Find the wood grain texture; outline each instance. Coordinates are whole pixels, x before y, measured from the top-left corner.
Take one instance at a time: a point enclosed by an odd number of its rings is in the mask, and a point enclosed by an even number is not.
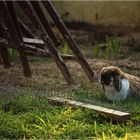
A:
[[[101,115],[105,115],[107,118],[111,118],[113,120],[121,122],[125,122],[125,121],[130,119],[130,113],[123,112],[111,109],[106,108],[99,106],[94,105],[81,102],[67,99],[57,97],[53,97],[48,99],[50,103],[52,103],[58,105],[62,104],[66,105],[70,105],[71,106],[84,108],[93,110],[101,114]]]

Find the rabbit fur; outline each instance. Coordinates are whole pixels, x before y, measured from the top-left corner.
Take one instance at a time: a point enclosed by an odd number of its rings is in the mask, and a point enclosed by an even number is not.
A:
[[[107,95],[108,100],[113,101],[125,100],[129,94],[132,94],[132,96],[137,97],[137,96],[140,97],[140,78],[137,77],[124,72],[119,68],[115,66],[106,66],[108,67],[103,67],[101,71],[101,83],[105,92],[106,97]]]

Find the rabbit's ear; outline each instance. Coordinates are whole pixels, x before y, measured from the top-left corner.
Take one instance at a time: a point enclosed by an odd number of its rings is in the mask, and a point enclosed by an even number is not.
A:
[[[122,84],[120,75],[116,75],[114,76],[113,77],[113,83],[115,88],[119,93],[122,85]]]
[[[101,82],[104,92],[105,90],[104,83],[102,77],[101,78]]]
[[[104,91],[105,91],[104,83],[102,86]]]

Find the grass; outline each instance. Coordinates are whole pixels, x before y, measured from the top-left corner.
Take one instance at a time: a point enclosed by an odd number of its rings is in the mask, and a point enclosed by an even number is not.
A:
[[[110,58],[118,58],[120,53],[120,47],[119,43],[115,37],[110,37],[106,36],[106,42],[107,46],[105,52],[105,57]]]
[[[43,91],[36,91],[32,89],[25,89],[17,91],[16,96],[12,96],[6,99],[2,98],[0,100],[0,139],[100,139],[105,140],[112,139],[121,140],[134,139],[139,139],[140,135],[140,126],[132,121],[133,120],[129,121],[125,124],[113,124],[111,120],[109,121],[104,117],[95,112],[86,109],[76,108],[72,108],[68,106],[54,106],[48,103],[47,100],[48,93],[43,94]],[[135,117],[135,120],[139,120],[140,104],[133,100],[128,100],[122,103],[112,103],[113,108],[124,108],[128,110],[133,110],[133,117]],[[86,99],[90,99],[95,98],[96,94],[91,93],[91,91],[87,89],[82,89],[84,90],[71,91],[76,100],[81,94],[81,100]],[[105,100],[99,96],[95,99],[102,99],[103,102]],[[98,86],[95,92],[99,92]],[[129,101],[132,103],[130,105]]]
[[[115,57],[115,59],[120,57],[121,56],[120,53],[121,55],[120,49],[120,45],[118,41],[115,37],[109,37],[107,34],[106,37],[105,44],[106,48],[104,50],[103,48],[101,49],[97,41],[96,41],[94,46],[93,47],[93,56],[96,58],[101,57],[109,59],[114,59]]]
[[[17,61],[18,57],[18,55],[17,50],[13,49],[10,48],[9,51],[10,60],[13,61]]]
[[[70,50],[69,47],[68,43],[65,41],[63,42],[63,46],[64,47],[60,48],[60,53],[64,54],[68,54]]]

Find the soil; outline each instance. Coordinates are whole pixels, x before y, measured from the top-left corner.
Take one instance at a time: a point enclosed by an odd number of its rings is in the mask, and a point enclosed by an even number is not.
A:
[[[16,88],[27,87],[31,87],[35,89],[44,89],[50,91],[54,90],[55,91],[68,91],[74,89],[78,87],[79,88],[82,86],[94,86],[94,84],[91,84],[89,80],[80,65],[76,62],[71,61],[67,62],[66,61],[67,66],[69,69],[73,78],[76,82],[78,86],[73,86],[69,87],[63,77],[61,73],[54,62],[52,60],[44,58],[38,58],[34,60],[31,56],[30,61],[30,62],[32,73],[32,77],[30,78],[23,77],[21,64],[18,62],[13,62],[11,67],[8,69],[4,69],[2,64],[0,64],[0,91],[9,92],[13,94],[16,89]],[[84,30],[78,29],[71,29],[70,32],[72,36],[76,41],[82,52],[85,56],[87,60],[91,67],[95,70],[97,74],[95,83],[99,84],[100,71],[103,66],[113,65],[118,66],[124,71],[136,76],[140,77],[140,54],[137,50],[136,52],[131,50],[132,49],[125,49],[124,52],[124,56],[116,59],[111,59],[97,58],[93,58],[92,53],[92,44],[94,44],[95,40],[101,41],[101,43],[104,39],[104,35],[103,37],[101,37],[102,33],[105,34],[106,32],[105,27],[100,27],[99,25],[100,28],[97,28],[95,32],[89,31],[85,29]],[[110,28],[110,30],[108,26],[108,32],[110,36],[112,31],[117,32],[117,34],[116,32],[117,37],[122,37],[124,34],[124,38],[129,35],[127,34],[128,32],[130,36],[131,35],[135,33],[130,29],[126,31],[121,34],[119,32],[122,32],[122,30],[113,29],[113,27]],[[52,28],[58,38],[62,41],[62,37],[61,35],[56,28]],[[137,39],[138,37],[140,34],[137,35]],[[98,32],[98,36],[96,36],[97,34]],[[138,39],[138,43],[140,40]],[[0,92],[1,94],[4,92]]]
[[[58,69],[55,63],[50,60],[40,60],[36,61],[31,61],[30,64],[32,72],[32,76],[31,78],[27,78],[23,76],[22,71],[20,64],[14,63],[12,64],[11,68],[5,70],[1,64],[0,69],[0,90],[3,91],[9,92],[12,94],[16,89],[17,88],[30,87],[36,89],[40,89],[50,91],[69,91],[76,87],[76,86],[68,86],[62,75]],[[119,66],[124,71],[136,76],[140,77],[140,65],[139,61],[131,61],[130,59],[118,60],[113,60],[93,59],[88,59],[88,62],[92,68],[96,71],[97,77],[95,83],[101,84],[97,81],[99,81],[100,74],[99,74],[102,67],[106,66],[111,65]],[[67,65],[70,71],[73,78],[76,82],[77,84],[77,89],[78,88],[85,86],[92,86],[92,85],[83,70],[80,65],[76,62],[68,61],[70,62],[66,62]]]

